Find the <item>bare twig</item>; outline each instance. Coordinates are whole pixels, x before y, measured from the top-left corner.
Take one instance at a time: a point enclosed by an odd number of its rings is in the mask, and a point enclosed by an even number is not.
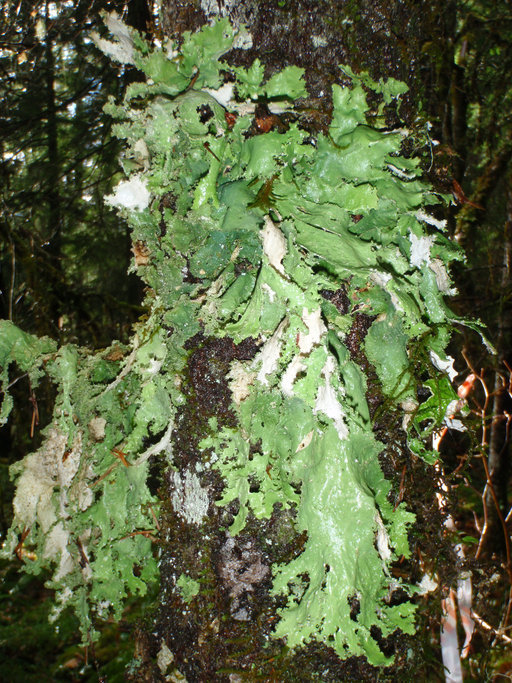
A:
[[[151,505],[151,504],[148,503],[148,506],[155,523],[157,530],[160,531],[160,525],[157,518],[155,513]]]
[[[475,555],[475,559],[479,558],[483,550],[490,528],[489,500],[496,510],[496,515],[503,532],[506,556],[506,570],[510,586],[507,604],[501,627],[506,629],[512,613],[512,552],[507,522],[512,514],[512,508],[505,517],[502,511],[493,482],[492,472],[490,471],[488,458],[489,442],[489,430],[496,426],[497,420],[506,420],[505,431],[505,444],[508,443],[510,428],[511,417],[508,413],[496,414],[491,408],[491,402],[500,392],[506,391],[512,395],[512,370],[506,362],[504,364],[509,374],[508,380],[501,374],[496,374],[495,389],[492,393],[488,390],[483,371],[477,374],[467,356],[462,353],[470,370],[475,374],[479,381],[484,395],[484,402],[482,406],[478,406],[476,413],[480,419],[481,427],[480,453],[478,455],[484,469],[486,482],[481,496],[482,500],[484,521],[480,529],[475,516],[475,527],[480,535],[478,546]],[[493,401],[492,405],[496,407],[496,401]]]
[[[482,629],[492,632],[497,638],[499,638],[505,642],[512,644],[512,638],[511,638],[502,632],[502,629],[498,629],[498,630],[494,628],[483,619],[476,613],[472,609],[472,616]]]

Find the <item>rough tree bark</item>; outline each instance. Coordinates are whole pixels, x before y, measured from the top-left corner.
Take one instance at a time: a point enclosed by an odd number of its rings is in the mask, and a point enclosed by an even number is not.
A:
[[[492,422],[490,430],[488,466],[490,479],[485,492],[485,502],[487,509],[487,532],[486,547],[497,545],[494,539],[500,539],[505,546],[506,536],[502,527],[504,517],[508,511],[507,483],[510,466],[509,447],[510,449],[509,426],[510,391],[508,385],[509,379],[502,376],[503,368],[510,367],[510,323],[508,319],[506,303],[511,284],[512,234],[512,190],[507,190],[507,215],[503,230],[503,243],[502,268],[500,281],[501,293],[501,303],[498,314],[497,327],[498,370],[495,375],[492,406]],[[510,176],[507,184],[510,188]]]
[[[189,681],[296,680],[376,680],[379,673],[362,657],[341,661],[331,649],[318,643],[290,653],[281,643],[272,643],[269,638],[275,619],[275,600],[269,596],[272,562],[290,561],[301,552],[305,539],[293,533],[292,520],[281,513],[261,522],[253,519],[236,538],[227,534],[224,513],[211,502],[221,495],[223,484],[217,474],[210,472],[201,484],[210,491],[209,516],[200,526],[191,518],[177,513],[191,494],[191,473],[202,466],[198,443],[207,431],[208,419],[216,416],[219,428],[235,425],[227,376],[231,361],[251,359],[257,351],[250,339],[236,346],[229,338],[213,339],[199,334],[188,342],[190,355],[183,382],[188,400],[178,413],[173,440],[173,456],[179,472],[154,472],[163,481],[159,491],[165,509],[160,520],[163,543],[160,561],[161,587],[157,610],[138,630],[136,652],[140,666],[130,674],[133,681],[179,680],[164,677],[161,670],[172,661],[178,672]],[[228,15],[234,24],[245,23],[253,39],[252,49],[232,51],[227,58],[231,64],[249,66],[257,56],[266,66],[267,74],[291,64],[305,68],[312,115],[329,120],[331,104],[329,93],[332,83],[340,80],[339,63],[369,69],[372,77],[392,76],[413,82],[421,67],[419,44],[429,38],[435,41],[453,19],[445,11],[436,25],[429,3],[372,2],[342,3],[304,0],[252,2],[165,1],[162,7],[164,33],[177,39],[186,30],[195,30],[214,15]],[[394,478],[397,489],[408,458],[404,444],[384,413],[377,424],[378,438],[388,446],[380,462],[388,478]],[[423,502],[415,502],[421,533],[430,543],[432,555],[440,539],[442,525],[435,507],[432,482],[423,484]],[[203,588],[193,604],[185,607],[177,583],[179,576],[200,565]],[[387,653],[396,653],[396,668],[389,674],[392,680],[406,666],[409,641],[403,635],[381,644]],[[351,351],[361,364],[367,363],[360,348],[369,325],[363,314],[350,335]],[[402,115],[412,120],[414,112],[410,99],[404,106]],[[378,400],[369,389],[368,402],[375,408]]]

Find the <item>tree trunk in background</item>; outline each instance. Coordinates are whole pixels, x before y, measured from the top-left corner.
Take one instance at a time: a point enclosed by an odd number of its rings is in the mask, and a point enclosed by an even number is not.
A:
[[[153,20],[152,12],[149,6],[148,0],[130,0],[127,6],[126,23],[139,31],[143,34],[149,35],[151,31]]]
[[[237,346],[229,339],[209,339],[199,334],[189,342],[190,357],[181,386],[186,387],[187,401],[178,413],[173,440],[173,460],[179,471],[157,472],[162,478],[161,494],[164,511],[160,520],[163,543],[160,559],[161,585],[157,611],[137,633],[136,655],[141,665],[130,677],[135,681],[182,680],[163,676],[173,668],[189,681],[310,681],[375,680],[382,675],[362,657],[341,661],[330,647],[315,642],[292,653],[270,637],[275,623],[275,599],[269,595],[272,562],[288,562],[301,552],[305,539],[294,532],[292,519],[281,511],[267,520],[251,520],[240,535],[230,537],[221,510],[212,501],[219,498],[224,485],[219,477],[210,480],[209,520],[200,525],[177,512],[189,497],[193,473],[200,471],[202,459],[198,443],[208,430],[208,418],[217,417],[219,430],[224,426],[235,426],[227,377],[231,361],[250,359],[257,352],[250,338]],[[421,45],[428,39],[435,43],[454,21],[444,5],[437,13],[430,3],[376,2],[338,3],[307,0],[224,2],[194,2],[167,0],[162,5],[163,32],[176,39],[185,30],[195,30],[215,14],[228,15],[233,24],[245,23],[252,37],[252,48],[234,50],[226,56],[230,64],[249,66],[257,57],[267,66],[267,76],[280,67],[295,65],[305,68],[312,115],[328,123],[331,106],[331,85],[344,79],[337,65],[349,63],[356,71],[366,67],[374,78],[391,76],[411,81],[416,90],[420,87]],[[378,438],[391,446],[380,464],[390,479],[403,469],[408,455],[404,444],[382,417]],[[201,593],[186,607],[176,584],[179,576],[200,565],[202,580]],[[387,653],[396,655],[396,668],[389,673],[393,681],[407,668],[407,651],[412,641],[401,635],[381,643]],[[418,513],[419,522],[432,527],[435,505],[432,489],[426,496],[425,511]],[[403,105],[403,117],[414,121],[414,93]],[[439,547],[442,525],[438,518],[438,536],[429,532],[435,547]],[[431,81],[436,78],[434,68],[430,68]],[[422,650],[416,638],[416,651]]]
[[[509,417],[511,406],[510,386],[511,376],[506,374],[507,364],[510,371],[512,360],[512,355],[510,351],[511,331],[511,324],[506,303],[512,291],[512,177],[509,176],[507,186],[507,218],[503,227],[502,266],[500,282],[501,290],[501,300],[498,313],[496,346],[498,350],[498,369],[495,376],[494,389],[494,396],[492,404],[492,420],[489,443],[488,467],[492,488],[488,486],[485,492],[485,502],[488,518],[488,529],[485,547],[492,550],[497,539],[501,539],[501,545],[505,545],[502,524],[503,517],[507,515],[507,484],[510,467]]]
[[[59,319],[62,308],[62,302],[65,292],[61,262],[62,240],[60,183],[61,170],[58,146],[58,127],[55,86],[55,69],[52,22],[49,15],[49,4],[47,0],[45,21],[46,29],[45,62],[47,137],[47,203],[48,207],[47,218],[48,223],[47,230],[48,240],[44,250],[47,256],[48,269],[51,274],[47,280],[50,284],[47,295],[47,303],[48,315],[44,317],[52,327],[52,332],[55,336],[55,330],[59,329]]]

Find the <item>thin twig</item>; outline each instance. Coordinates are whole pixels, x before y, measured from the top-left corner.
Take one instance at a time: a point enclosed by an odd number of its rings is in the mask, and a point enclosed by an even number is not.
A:
[[[152,516],[155,522],[156,527],[159,532],[161,528],[155,513],[151,505],[151,504],[148,503],[148,506]]]
[[[512,613],[512,559],[510,541],[507,523],[508,519],[512,513],[512,508],[504,518],[492,480],[487,459],[488,441],[488,429],[499,419],[506,419],[506,444],[509,437],[511,417],[507,412],[502,415],[492,415],[489,421],[487,417],[491,398],[499,391],[507,390],[510,395],[512,388],[512,370],[506,362],[504,364],[509,373],[508,383],[502,375],[499,375],[502,385],[496,392],[489,393],[484,377],[483,371],[477,374],[464,352],[462,354],[469,368],[479,380],[485,397],[483,406],[479,407],[479,415],[482,427],[481,448],[479,456],[482,461],[486,478],[486,483],[482,495],[484,522],[480,532],[475,522],[475,527],[480,533],[479,543],[475,555],[475,559],[479,558],[484,546],[484,543],[490,528],[489,523],[489,513],[487,503],[489,493],[492,500],[504,535],[506,555],[506,569],[510,585],[507,606],[502,623],[502,628],[506,628]],[[483,623],[481,617],[476,620]]]
[[[119,463],[121,461],[116,461],[99,477],[96,481],[92,482],[91,487],[95,486],[98,484],[108,476],[115,468]]]
[[[508,531],[496,494],[490,475],[486,458],[483,455],[482,460],[487,480],[486,489],[488,485],[495,506],[497,514],[504,532],[507,563],[507,568],[510,580],[512,585],[512,567],[511,562],[510,541]]]
[[[497,630],[489,624],[476,613],[472,609],[472,616],[477,623],[485,630],[492,632],[495,636],[501,639],[505,642],[512,644],[512,639],[508,636],[501,632],[501,629]]]
[[[139,346],[139,338],[137,334],[136,334],[133,341],[133,349],[126,361],[124,366],[117,376],[103,391],[100,396],[102,396],[116,387],[121,381],[130,371],[136,357],[137,350]]]
[[[7,386],[5,389],[6,390],[1,392],[1,393],[5,393],[5,391],[7,391],[13,386],[20,380],[28,376],[28,372],[26,372],[16,378],[9,384]]]
[[[171,437],[174,426],[174,422],[171,418],[168,427],[164,435],[160,441],[156,444],[147,449],[144,453],[140,455],[138,459],[133,464],[133,466],[138,466],[142,464],[148,460],[152,455],[158,454],[164,450],[170,445],[171,441]]]

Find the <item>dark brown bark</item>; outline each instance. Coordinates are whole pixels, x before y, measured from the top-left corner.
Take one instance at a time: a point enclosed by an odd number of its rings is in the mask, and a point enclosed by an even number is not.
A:
[[[484,502],[487,509],[488,524],[485,547],[492,551],[496,546],[506,550],[506,528],[503,521],[508,512],[508,479],[510,471],[510,416],[512,405],[512,398],[510,394],[510,372],[512,357],[510,352],[511,330],[507,301],[512,288],[512,191],[511,186],[512,180],[509,176],[507,199],[507,218],[503,231],[501,279],[500,277],[501,296],[497,322],[497,332],[496,345],[498,350],[496,370],[493,391],[492,411],[488,455],[488,464],[489,480],[485,491]]]
[[[147,0],[130,0],[127,7],[126,23],[147,36],[151,35],[153,20],[150,4]]]
[[[226,509],[215,506],[224,486],[217,473],[201,470],[202,458],[197,444],[209,431],[208,419],[215,416],[219,426],[235,426],[226,374],[233,359],[251,358],[257,348],[248,340],[236,347],[230,339],[214,340],[198,335],[189,344],[190,357],[182,379],[187,401],[178,414],[173,440],[173,460],[177,471],[161,471],[162,485],[160,491],[164,512],[162,516],[161,586],[159,605],[137,635],[137,653],[142,666],[130,676],[132,681],[164,681],[164,674],[156,662],[165,645],[174,658],[166,673],[179,671],[190,683],[208,681],[236,683],[243,680],[284,681],[310,681],[321,675],[322,681],[373,681],[387,678],[360,656],[342,660],[325,644],[313,643],[289,652],[284,643],[270,637],[276,618],[276,601],[269,593],[272,564],[288,562],[302,551],[305,538],[293,530],[293,513],[274,514],[268,521],[251,518],[242,533],[233,538],[226,532],[238,507],[234,502]],[[267,66],[267,74],[291,64],[305,68],[310,97],[306,105],[309,109],[313,128],[321,128],[328,123],[331,105],[330,94],[332,82],[344,82],[338,63],[350,64],[355,70],[366,68],[377,79],[382,76],[407,77],[412,81],[420,63],[412,54],[435,24],[426,2],[420,6],[389,1],[346,3],[295,0],[285,2],[247,0],[241,3],[228,2],[210,3],[211,8],[228,15],[234,24],[245,23],[254,41],[249,50],[234,50],[226,57],[230,64],[249,66],[257,57]],[[195,30],[209,18],[198,1],[165,2],[162,9],[164,32],[176,38],[185,30]],[[209,492],[208,519],[198,526],[178,514],[175,501],[183,495],[183,481],[192,472],[199,476],[202,489]],[[405,469],[406,454],[405,443],[396,441],[395,421],[382,419],[377,436],[388,444],[381,463],[386,474],[392,477]],[[422,528],[429,529],[430,553],[438,553],[442,527],[429,482],[420,513]],[[396,667],[388,672],[388,680],[396,680],[407,668],[408,639],[397,634],[384,641],[372,632],[388,655],[396,654]],[[177,581],[183,573],[200,582],[202,589],[194,601],[185,606]],[[413,121],[412,99],[402,113]],[[397,42],[395,36],[411,36],[411,42]],[[354,331],[354,351],[361,340]],[[390,111],[391,123],[397,123],[397,116]]]

